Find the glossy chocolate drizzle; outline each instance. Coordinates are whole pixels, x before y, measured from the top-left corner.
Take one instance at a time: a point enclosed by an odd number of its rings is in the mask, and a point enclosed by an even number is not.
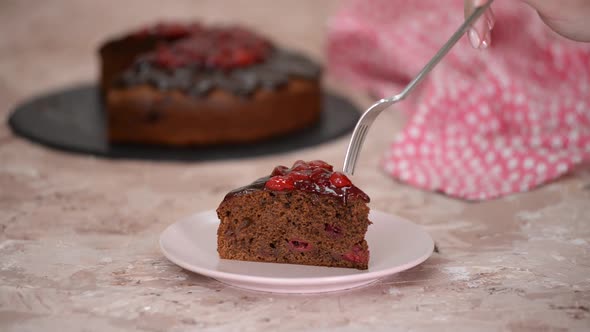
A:
[[[145,59],[138,59],[133,66],[123,73],[118,82],[119,86],[126,87],[145,84],[153,86],[161,90],[180,90],[197,97],[206,95],[211,91],[216,88],[231,92],[236,95],[247,97],[251,95],[258,89],[265,89],[272,90],[277,89],[286,84],[290,78],[313,79],[318,78],[321,72],[321,67],[301,54],[281,49],[274,49],[264,62],[245,67],[228,70],[205,68],[190,65],[177,68],[162,68]]]

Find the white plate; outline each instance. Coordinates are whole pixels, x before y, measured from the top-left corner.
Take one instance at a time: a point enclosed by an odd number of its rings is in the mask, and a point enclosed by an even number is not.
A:
[[[229,285],[253,290],[280,293],[312,293],[327,292],[348,289],[371,283],[381,278],[413,267],[425,261],[433,252],[434,243],[431,237],[417,225],[392,215],[372,210],[370,216],[372,222],[366,235],[370,251],[369,270],[363,270],[271,263],[248,262],[218,259],[216,233],[219,221],[214,210],[199,213],[171,225],[160,235],[160,246],[164,255],[174,263],[186,269],[218,280]]]

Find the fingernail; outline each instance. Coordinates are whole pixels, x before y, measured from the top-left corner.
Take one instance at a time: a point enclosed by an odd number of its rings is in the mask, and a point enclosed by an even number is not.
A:
[[[479,48],[481,43],[481,40],[478,33],[473,29],[473,28],[469,30],[468,34],[469,40],[471,44],[474,48]]]
[[[492,8],[491,7],[487,10],[486,15],[486,16],[488,20],[488,25],[490,30],[493,29],[493,28],[495,24],[495,16]]]
[[[484,40],[481,42],[480,49],[487,49],[489,45],[489,43],[485,40]]]

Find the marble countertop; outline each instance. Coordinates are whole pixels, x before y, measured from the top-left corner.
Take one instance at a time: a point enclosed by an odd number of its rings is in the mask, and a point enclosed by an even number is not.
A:
[[[205,210],[214,209],[227,191],[265,173],[276,164],[287,164],[297,159],[322,159],[340,166],[347,143],[347,137],[295,152],[235,161],[189,163],[106,160],[47,149],[14,136],[4,124],[0,128],[0,330],[5,331],[106,331],[202,330],[207,331],[318,331],[332,329],[342,331],[588,331],[590,327],[590,171],[583,169],[533,191],[482,203],[468,203],[410,187],[389,179],[377,166],[382,152],[405,121],[398,113],[384,113],[367,138],[355,182],[370,194],[372,208],[400,215],[422,226],[435,239],[439,252],[417,267],[383,279],[369,287],[321,295],[284,295],[252,292],[229,287],[214,280],[182,270],[163,257],[156,242],[163,229],[180,218]],[[106,37],[158,18],[198,18],[214,22],[242,22],[261,30],[284,45],[304,51],[321,61],[327,18],[337,7],[337,1],[177,1],[165,5],[159,1],[126,1],[124,6],[115,1],[43,1],[0,1],[0,113],[4,123],[12,107],[36,94],[95,79],[97,71],[95,48]],[[367,107],[372,100],[326,79],[325,85],[349,95],[360,107]]]

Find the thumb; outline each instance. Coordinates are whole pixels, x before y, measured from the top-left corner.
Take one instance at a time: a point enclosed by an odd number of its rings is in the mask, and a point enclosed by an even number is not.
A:
[[[557,1],[535,0],[522,0],[537,11],[542,20],[553,30],[557,33],[567,38],[578,41],[590,42],[590,1],[586,0],[565,0]]]

